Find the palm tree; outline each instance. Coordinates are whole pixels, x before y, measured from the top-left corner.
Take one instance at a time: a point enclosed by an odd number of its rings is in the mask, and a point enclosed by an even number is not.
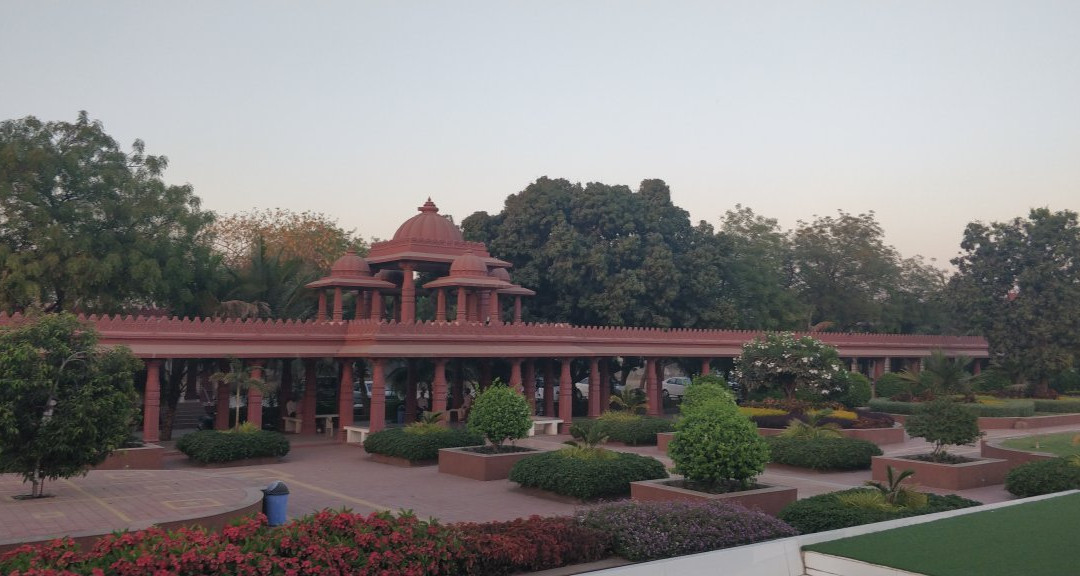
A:
[[[224,383],[235,389],[235,426],[239,429],[240,421],[241,391],[254,388],[265,393],[272,391],[273,386],[270,382],[252,376],[253,367],[245,367],[240,359],[232,358],[230,362],[230,368],[228,372],[217,372],[210,376],[210,382],[216,385]]]
[[[617,407],[626,412],[633,414],[644,413],[646,410],[647,403],[644,391],[639,388],[624,388],[621,393],[617,392],[612,394],[610,398],[611,405]]]
[[[967,402],[974,401],[973,383],[978,379],[965,369],[971,362],[970,358],[963,356],[958,356],[952,359],[948,358],[941,350],[934,350],[929,358],[925,360],[924,365],[918,373],[908,370],[897,373],[899,378],[914,385],[923,387],[925,399],[930,400],[940,394],[962,394]]]

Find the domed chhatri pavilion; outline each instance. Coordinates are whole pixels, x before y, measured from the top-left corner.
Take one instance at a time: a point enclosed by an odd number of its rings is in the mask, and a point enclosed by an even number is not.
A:
[[[572,386],[561,385],[556,400],[553,386],[571,381],[571,361],[588,364],[588,415],[597,417],[608,403],[609,358],[643,358],[648,412],[659,415],[662,406],[660,374],[664,358],[700,358],[702,374],[708,372],[713,359],[738,357],[743,344],[760,333],[749,331],[570,326],[563,324],[527,324],[522,322],[522,299],[536,293],[511,281],[510,263],[492,257],[484,244],[465,241],[460,230],[428,199],[416,215],[404,222],[389,241],[375,243],[365,259],[350,251],[334,263],[329,275],[306,286],[318,293],[318,311],[315,320],[240,320],[215,318],[87,317],[100,333],[102,345],[127,345],[147,366],[144,400],[144,440],[159,440],[160,374],[165,360],[242,358],[258,377],[269,367],[277,367],[282,406],[298,392],[295,426],[302,434],[314,434],[317,417],[335,417],[337,437],[344,442],[346,426],[354,425],[354,388],[358,366],[371,380],[370,397],[365,404],[370,432],[384,428],[388,362],[409,366],[405,394],[407,418],[417,413],[417,374],[424,363],[431,369],[431,410],[440,413],[459,406],[464,396],[463,370],[454,370],[451,383],[446,372],[450,361],[471,360],[479,365],[479,386],[490,384],[494,360],[509,363],[509,382],[535,405],[537,374],[543,373],[544,414],[557,414],[566,428],[572,422]],[[926,335],[818,333],[814,336],[837,348],[841,357],[875,377],[895,366],[915,366],[937,348],[947,355],[988,358],[987,342],[982,338]],[[336,362],[337,415],[316,415],[319,360]],[[228,428],[228,385],[216,391],[216,429]],[[247,420],[262,425],[262,392],[249,389]],[[434,320],[417,321],[417,294],[434,302]],[[303,363],[303,377],[294,384],[291,367],[297,359]],[[20,316],[0,316],[0,325],[21,321]],[[192,370],[187,396],[194,399],[196,386]],[[418,286],[418,278],[432,279]]]

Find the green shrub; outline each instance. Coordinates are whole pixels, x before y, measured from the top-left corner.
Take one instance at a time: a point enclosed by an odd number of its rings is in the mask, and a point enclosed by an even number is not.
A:
[[[872,391],[869,379],[863,374],[856,372],[845,372],[847,380],[847,388],[846,393],[836,399],[850,409],[866,406],[870,400],[872,395]]]
[[[819,495],[799,500],[785,507],[777,516],[804,534],[819,532],[919,515],[975,506],[981,503],[954,495],[942,496],[928,493],[927,506],[919,508],[901,508],[892,510],[852,507],[840,501],[841,496],[866,492],[872,493],[878,491],[864,488],[855,488],[849,490]]]
[[[675,465],[675,472],[684,475],[688,480],[717,485],[736,482],[743,488],[749,487],[755,477],[761,473],[769,457],[767,446],[748,417],[740,413],[732,400],[721,398],[712,398],[686,404],[682,408],[683,414],[676,426],[677,433],[668,448],[668,453]]]
[[[1015,383],[1003,371],[991,369],[984,371],[973,380],[974,389],[979,392],[994,392],[1006,389]]]
[[[913,391],[911,383],[906,381],[894,373],[890,372],[884,374],[876,380],[874,386],[875,394],[875,398],[884,399],[890,399],[896,396],[905,395],[911,395]]]
[[[974,443],[982,434],[978,427],[978,418],[972,410],[965,406],[952,401],[941,399],[923,403],[917,413],[908,418],[905,425],[908,435],[914,438],[922,438],[934,445],[932,456],[935,461],[943,461],[946,455],[944,447],[948,445],[964,445]]]
[[[482,392],[476,400],[469,414],[467,426],[470,431],[477,433],[497,447],[507,440],[514,440],[526,437],[533,425],[531,417],[532,413],[524,396],[497,381]]]
[[[834,438],[819,438],[808,440],[779,437],[769,437],[765,439],[769,447],[772,462],[792,466],[817,470],[854,470],[871,468],[871,456],[880,456],[883,452],[876,444],[865,440],[844,437]]]
[[[208,430],[185,435],[177,441],[176,448],[196,462],[203,463],[221,463],[253,458],[282,457],[289,453],[290,447],[288,440],[280,433],[268,431],[235,432]]]
[[[869,401],[868,405],[871,410],[877,412],[881,412],[891,414],[899,414],[910,415],[916,412],[921,403],[916,402],[896,401],[890,400],[883,398],[874,398]]]
[[[1051,388],[1058,393],[1063,394],[1080,390],[1080,371],[1074,368],[1061,371],[1050,379],[1049,384]]]
[[[674,431],[674,425],[672,421],[667,419],[637,415],[626,412],[606,412],[594,421],[582,421],[586,430],[595,426],[601,435],[607,436],[610,441],[622,442],[627,445],[656,445],[656,433]]]
[[[564,449],[530,456],[518,461],[511,470],[509,479],[526,487],[533,487],[580,499],[614,498],[628,496],[630,492],[630,482],[642,480],[668,478],[663,464],[654,458],[628,453],[604,451],[604,457],[577,457],[575,449]]]
[[[979,417],[1026,417],[1033,416],[1036,410],[1034,401],[1030,400],[1007,400],[1000,404],[976,404],[966,403],[962,405],[971,410]]]
[[[1033,402],[1035,411],[1047,413],[1080,413],[1080,399],[1063,399],[1055,400],[1035,399]]]
[[[1056,458],[1051,460],[1034,461],[1023,464],[1011,470],[1007,475],[1005,481],[1005,489],[1012,494],[1019,497],[1028,497],[1074,489],[1080,489],[1080,468],[1069,458]]]
[[[433,430],[426,426],[421,427],[391,428],[369,434],[364,442],[364,449],[369,453],[401,458],[414,462],[437,460],[439,449],[481,445],[485,442],[480,435],[466,430],[437,426],[438,430]]]

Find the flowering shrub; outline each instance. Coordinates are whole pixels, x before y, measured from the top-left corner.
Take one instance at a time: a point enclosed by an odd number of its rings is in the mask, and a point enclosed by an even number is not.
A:
[[[611,536],[604,531],[582,525],[570,517],[547,517],[533,516],[527,519],[519,519],[507,522],[471,523],[456,524],[455,528],[459,530],[465,550],[463,558],[469,574],[500,575],[526,571],[538,571],[576,563],[591,562],[608,557],[611,553]]]
[[[760,512],[748,510],[736,505],[715,501],[686,501],[644,502],[630,501],[604,504],[579,512],[577,516],[583,525],[603,531],[613,536],[614,553],[629,560],[645,561],[703,552],[795,535],[796,531],[783,522]]]
[[[788,403],[794,401],[797,390],[825,396],[840,397],[846,390],[847,379],[842,376],[839,358],[835,349],[809,336],[797,337],[790,333],[768,333],[744,344],[742,354],[735,362],[734,377],[748,387],[782,390]]]

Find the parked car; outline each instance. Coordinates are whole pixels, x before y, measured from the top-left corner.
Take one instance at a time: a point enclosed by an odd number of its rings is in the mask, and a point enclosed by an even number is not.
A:
[[[363,396],[360,391],[358,382],[355,382],[353,391],[354,411],[363,408]],[[386,384],[384,391],[384,398],[387,400],[398,399],[396,391],[390,386]],[[365,380],[364,385],[366,392],[366,396],[370,397],[373,383],[372,380]]]
[[[576,383],[575,386],[585,400],[589,398],[589,377],[586,377]],[[624,387],[620,381],[614,377],[609,380],[609,389],[620,395]]]
[[[662,384],[662,394],[665,399],[680,399],[684,396],[686,387],[692,383],[691,378],[683,376],[676,376],[665,379]]]

